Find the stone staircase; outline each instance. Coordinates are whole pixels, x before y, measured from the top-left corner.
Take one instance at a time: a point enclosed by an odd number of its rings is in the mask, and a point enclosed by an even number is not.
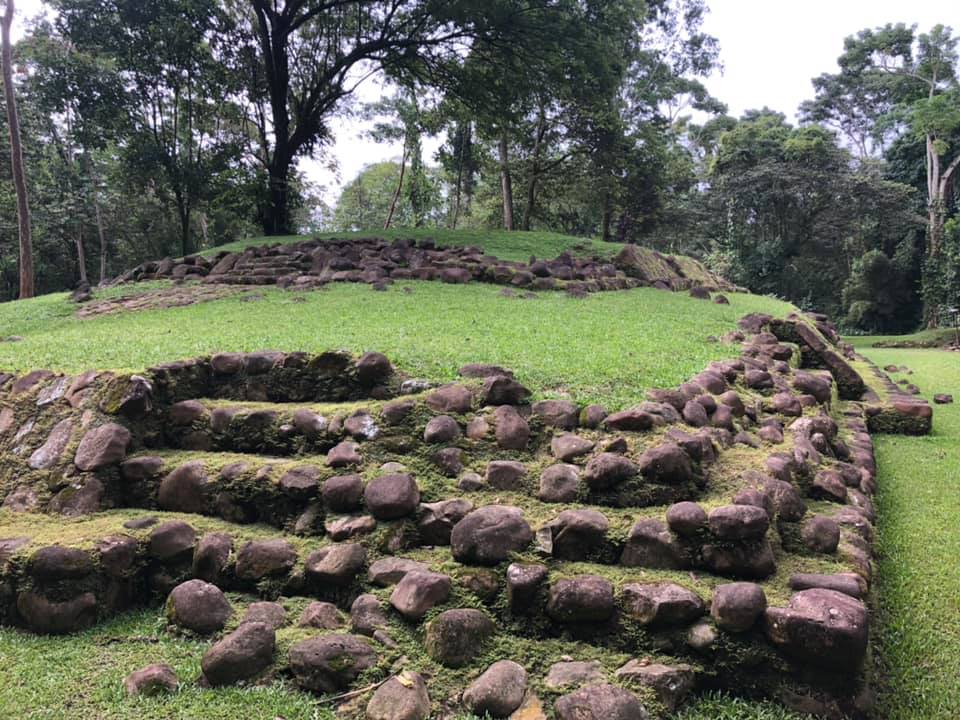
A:
[[[692,691],[718,687],[774,697],[836,718],[866,713],[867,594],[872,575],[874,456],[860,406],[841,401],[831,372],[797,367],[808,353],[770,333],[765,320],[743,339],[741,357],[716,363],[677,389],[651,391],[647,400],[618,413],[566,400],[531,401],[531,392],[502,367],[466,366],[460,381],[439,387],[401,374],[381,355],[279,353],[224,354],[158,366],[139,376],[30,374],[2,383],[0,493],[0,621],[50,633],[72,632],[149,598],[164,601],[171,628],[220,637],[203,659],[206,681],[217,686],[277,672],[310,692],[334,693],[354,687],[362,669],[390,678],[395,660],[419,678],[389,692],[427,692],[431,718],[485,708],[495,692],[476,675],[518,670],[493,666],[506,659],[522,665],[524,693],[506,716],[552,701],[558,718],[573,718],[584,702],[601,710],[634,702],[668,714]],[[249,604],[247,621],[221,594],[225,591],[279,604],[280,610]],[[304,613],[294,629],[286,616],[294,606]]]

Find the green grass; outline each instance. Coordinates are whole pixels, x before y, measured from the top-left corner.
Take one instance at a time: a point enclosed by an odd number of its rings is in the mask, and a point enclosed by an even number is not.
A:
[[[241,718],[300,720],[327,720],[334,717],[332,712],[307,693],[294,692],[280,680],[261,687],[238,687],[210,690],[200,688],[195,681],[200,676],[200,660],[209,642],[171,637],[162,629],[156,609],[130,613],[103,623],[92,629],[69,637],[37,636],[10,628],[0,628],[0,714],[6,720],[63,720],[68,717],[89,720],[234,720]],[[158,661],[170,664],[177,673],[181,686],[178,692],[165,697],[128,699],[122,687],[122,680],[130,671]]]
[[[428,282],[393,285],[388,292],[373,292],[367,285],[335,284],[322,291],[299,293],[270,289],[257,290],[263,299],[251,302],[236,297],[180,308],[115,314],[83,320],[73,317],[74,308],[63,293],[0,306],[0,324],[5,334],[23,336],[22,342],[0,343],[0,369],[23,371],[41,366],[66,373],[95,368],[137,371],[156,363],[221,351],[346,349],[355,352],[381,350],[408,374],[441,381],[454,379],[458,368],[469,361],[507,365],[542,396],[563,396],[620,407],[638,401],[647,387],[672,387],[701,370],[708,361],[737,354],[739,348],[706,341],[732,329],[740,315],[757,311],[783,314],[791,309],[788,304],[758,296],[730,294],[730,306],[718,305],[677,294],[648,289],[601,293],[579,300],[547,291],[535,299],[501,298],[499,287],[482,284],[454,286]]]
[[[434,239],[438,245],[457,246],[479,246],[486,252],[504,260],[526,261],[533,255],[540,259],[551,259],[565,251],[578,255],[590,255],[611,256],[617,253],[623,245],[589,238],[581,238],[550,232],[509,232],[501,230],[459,230],[453,231],[440,228],[399,229],[333,233],[326,233],[313,236],[282,236],[249,238],[209,249],[200,254],[213,255],[222,251],[242,251],[248,247],[272,244],[285,244],[313,238],[326,239],[375,238],[392,239]]]
[[[876,439],[879,469],[879,562],[877,589],[879,612],[873,635],[877,641],[879,708],[878,716],[890,720],[945,720],[960,717],[960,542],[960,492],[957,482],[960,477],[960,405],[935,406],[933,434],[927,437],[880,436]],[[951,393],[960,400],[960,357],[942,350],[870,349],[862,339],[855,340],[861,351],[881,367],[890,364],[909,367],[914,374],[896,373],[894,379],[909,378],[929,397],[938,392]]]
[[[957,339],[957,330],[946,328],[937,329],[925,329],[912,334],[889,336],[856,336],[848,338],[855,346],[863,348],[878,347],[914,347],[918,348],[929,347],[940,347]]]

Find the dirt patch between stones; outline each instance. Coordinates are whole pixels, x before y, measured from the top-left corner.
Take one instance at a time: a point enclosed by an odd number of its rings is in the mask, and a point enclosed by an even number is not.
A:
[[[133,292],[121,296],[91,301],[83,304],[76,312],[76,316],[82,319],[122,312],[130,312],[155,309],[163,309],[186,306],[198,303],[216,300],[243,293],[243,289],[226,286],[198,286],[189,285],[154,290],[143,293]]]

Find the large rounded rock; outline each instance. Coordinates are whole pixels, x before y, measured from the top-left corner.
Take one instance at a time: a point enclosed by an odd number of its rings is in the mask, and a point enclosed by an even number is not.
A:
[[[501,660],[493,664],[468,686],[463,695],[463,703],[474,714],[481,717],[506,718],[519,708],[523,701],[527,687],[527,672],[521,665],[509,660]]]
[[[793,594],[787,608],[771,607],[766,610],[765,629],[769,640],[788,656],[799,662],[821,669],[825,668],[854,673],[860,668],[866,654],[868,635],[868,613],[862,602],[839,592],[823,589],[810,589]]]
[[[216,585],[221,584],[233,547],[233,539],[228,533],[210,533],[201,538],[194,553],[192,570],[195,577]]]
[[[293,568],[297,560],[297,552],[288,541],[280,539],[253,541],[246,543],[237,554],[236,575],[240,580],[257,581],[267,577],[275,577],[287,575]]]
[[[459,425],[454,418],[444,415],[432,418],[426,425],[423,436],[424,441],[432,444],[447,443],[460,437],[461,431]]]
[[[444,413],[463,414],[468,413],[471,409],[473,401],[473,395],[469,389],[461,385],[447,385],[436,390],[428,395],[425,401],[428,407],[436,412]]]
[[[646,450],[641,456],[638,462],[639,471],[647,481],[668,484],[676,484],[689,482],[695,479],[694,471],[689,457],[685,451],[677,445],[672,443],[665,443]]]
[[[269,667],[273,659],[276,645],[274,628],[264,623],[258,622],[243,623],[233,632],[212,646],[204,655],[201,661],[203,674],[210,686],[223,686],[233,684],[256,677]]]
[[[392,474],[376,478],[369,482],[364,492],[364,499],[368,510],[376,518],[380,520],[395,520],[412,514],[416,509],[420,500],[419,488],[411,475],[407,474]]]
[[[192,461],[179,466],[165,477],[161,481],[158,492],[158,504],[162,510],[202,514],[208,505],[207,490],[207,479],[204,463],[200,461]]]
[[[399,676],[391,678],[376,690],[366,706],[366,720],[426,720],[430,713],[430,701],[425,682],[419,674],[411,671],[404,671]]]
[[[483,652],[487,640],[494,634],[495,626],[487,615],[477,609],[453,609],[441,613],[427,625],[425,641],[426,650],[432,659],[448,667],[461,667]]]
[[[70,548],[57,545],[40,548],[31,557],[29,563],[29,571],[35,582],[42,583],[51,583],[63,580],[76,580],[87,576],[94,570],[94,564],[89,552],[76,548]]]
[[[583,560],[603,549],[606,542],[606,535],[610,525],[606,517],[598,511],[590,509],[578,509],[561,512],[549,525],[552,532],[553,548],[553,555],[558,558],[568,560]]]
[[[351,626],[354,632],[369,636],[373,636],[376,631],[388,625],[388,619],[377,597],[371,594],[362,594],[355,599],[350,609],[351,621]]]
[[[557,464],[549,467],[541,474],[537,498],[544,502],[555,503],[566,503],[573,502],[578,498],[580,485],[579,470],[576,466],[567,464]]]
[[[563,623],[604,622],[610,619],[614,610],[614,597],[612,584],[607,580],[598,576],[582,576],[560,580],[551,587],[547,609],[547,613],[553,620]]]
[[[197,532],[187,523],[180,521],[169,521],[156,526],[151,532],[149,538],[148,550],[151,557],[161,561],[171,561],[193,552]]]
[[[592,458],[588,463],[582,477],[585,482],[591,489],[598,490],[609,488],[636,476],[639,470],[631,461],[619,454],[604,452]]]
[[[776,570],[776,562],[770,542],[765,539],[758,543],[740,544],[719,544],[710,543],[702,546],[701,555],[703,566],[714,574],[743,579],[763,579],[773,574]]]
[[[369,386],[384,382],[393,372],[393,368],[388,358],[383,354],[376,352],[367,352],[358,359],[355,364],[358,380],[362,385]]]
[[[307,578],[319,584],[330,584],[340,586],[349,585],[363,569],[367,558],[366,550],[363,545],[352,543],[333,544],[319,549],[309,555],[305,564],[305,570]]]
[[[554,438],[551,442],[551,452],[556,458],[562,462],[570,462],[576,458],[591,453],[595,446],[595,443],[591,441],[574,434],[565,434]]]
[[[260,601],[249,604],[240,622],[241,624],[253,622],[259,622],[267,625],[276,630],[287,624],[287,613],[285,608],[278,602]]]
[[[840,529],[838,523],[831,518],[818,515],[810,518],[802,525],[801,536],[804,543],[812,552],[829,554],[836,552],[840,539]]]
[[[729,505],[714,509],[709,515],[709,527],[714,536],[725,541],[735,541],[756,540],[763,537],[769,527],[769,517],[766,511],[762,508],[750,505]]]
[[[171,591],[167,601],[167,618],[174,624],[200,634],[208,634],[222,630],[233,611],[223,592],[216,586],[198,579],[193,579],[180,584]]]
[[[681,547],[673,537],[663,522],[655,518],[643,518],[635,524],[628,535],[620,561],[622,565],[630,567],[643,567],[663,569],[683,569],[689,564]]]
[[[362,477],[356,474],[337,476],[328,479],[323,483],[322,490],[323,501],[330,510],[337,512],[351,512],[360,506],[364,491]]]
[[[115,423],[108,423],[88,431],[81,441],[77,449],[74,460],[76,467],[82,471],[94,471],[103,467],[119,464],[124,458],[131,439],[131,434],[126,428]]]
[[[667,523],[672,531],[683,537],[695,537],[707,528],[708,522],[708,517],[706,512],[701,506],[693,502],[685,501],[674,504],[668,509],[666,515]]]
[[[21,592],[17,597],[17,611],[32,632],[55,635],[73,633],[90,627],[96,622],[98,605],[96,596],[90,592],[83,593],[68,600],[61,601],[51,600],[36,591]]]
[[[745,582],[739,582],[720,585],[715,588],[711,604],[711,615],[719,627],[732,632],[743,632],[750,629],[763,614],[767,606],[766,596],[761,586],[753,583]]]
[[[649,716],[646,710],[633,693],[610,684],[593,684],[580,689],[557,700],[554,707],[558,720],[647,720]]]
[[[336,605],[328,602],[318,601],[313,601],[304,609],[297,623],[298,627],[314,628],[321,629],[335,629],[343,625],[344,621],[339,610]]]
[[[521,490],[527,471],[526,466],[521,462],[505,460],[496,460],[488,463],[486,470],[486,481],[489,486],[495,489],[509,491]]]
[[[695,593],[681,586],[672,583],[662,582],[660,583],[635,583],[624,586],[623,591],[624,606],[628,615],[643,625],[663,626],[688,625],[705,613],[705,606],[701,598]]]
[[[289,663],[296,682],[301,688],[321,693],[330,693],[347,690],[360,674],[376,665],[379,660],[376,653],[365,639],[359,636],[343,634],[332,634],[300,641],[292,646],[289,651]]]
[[[452,585],[449,577],[445,575],[426,571],[414,571],[406,574],[396,586],[391,595],[390,602],[395,609],[408,620],[420,621],[430,609],[447,601],[450,595]]]
[[[509,405],[504,405],[497,408],[494,414],[495,422],[495,437],[500,448],[514,450],[524,450],[527,446],[530,436],[530,428],[526,420],[519,414],[515,408]]]
[[[511,553],[521,551],[529,545],[533,538],[533,533],[529,525],[523,518],[523,513],[519,508],[510,506],[490,505],[477,509],[456,524],[451,534],[451,548],[454,558],[459,562],[467,564],[495,565],[507,559]]]

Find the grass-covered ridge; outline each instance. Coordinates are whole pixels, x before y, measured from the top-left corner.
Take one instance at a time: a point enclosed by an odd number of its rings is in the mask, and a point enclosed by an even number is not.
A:
[[[363,238],[434,240],[438,246],[476,246],[488,253],[504,260],[527,261],[532,256],[542,259],[551,259],[564,252],[581,255],[613,256],[623,248],[622,244],[543,231],[509,232],[502,230],[450,230],[439,228],[405,228],[385,230],[380,229],[349,232],[325,233],[308,236],[279,236],[247,238],[204,251],[203,255],[214,255],[220,252],[236,252],[251,247],[275,244],[287,244],[309,239],[338,239]]]
[[[322,291],[300,293],[258,288],[255,300],[238,296],[181,308],[124,313],[82,320],[72,316],[76,308],[63,293],[0,306],[0,328],[24,340],[0,343],[0,369],[21,371],[41,367],[73,373],[92,368],[136,371],[157,363],[222,351],[346,349],[355,352],[375,350],[385,353],[405,372],[439,381],[454,379],[458,368],[468,362],[491,362],[509,367],[543,396],[571,396],[584,402],[602,402],[616,408],[636,401],[647,387],[672,387],[703,368],[708,361],[734,355],[738,348],[706,340],[731,330],[743,313],[761,311],[781,315],[792,308],[784,302],[748,295],[730,294],[731,305],[718,305],[678,294],[648,289],[595,294],[578,300],[547,291],[532,299],[501,297],[499,287],[481,284],[451,286],[431,281],[394,284],[387,292],[374,292],[366,285],[335,284]]]

